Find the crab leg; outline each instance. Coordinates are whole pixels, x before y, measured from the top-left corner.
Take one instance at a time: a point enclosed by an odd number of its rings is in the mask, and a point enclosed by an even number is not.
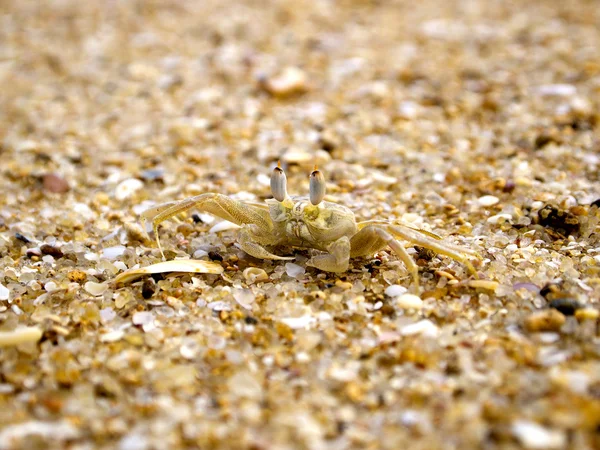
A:
[[[158,227],[160,223],[183,212],[193,208],[204,211],[239,225],[254,224],[262,235],[272,232],[272,224],[267,211],[261,208],[257,208],[231,199],[225,195],[213,193],[206,193],[177,202],[171,202],[162,204],[151,208],[143,212],[141,216],[141,222],[152,221],[153,229],[158,247],[164,260],[165,258],[164,253],[161,246],[158,233]]]
[[[260,241],[265,240],[252,236],[251,233],[246,226],[240,232],[239,238],[238,240],[240,248],[250,255],[259,259],[282,260],[291,260],[296,259],[293,257],[285,257],[276,255],[270,252],[262,246]]]
[[[343,236],[328,246],[327,249],[328,253],[314,256],[307,262],[307,265],[312,266],[324,271],[333,272],[344,272],[348,269],[350,254],[350,241],[348,237]]]
[[[470,272],[476,275],[477,273],[474,267],[466,255],[478,257],[480,256],[473,250],[449,244],[444,244],[439,241],[430,238],[405,227],[395,226],[388,226],[389,231],[396,236],[415,244],[429,249],[439,254],[449,257],[466,265]]]
[[[414,261],[407,252],[403,245],[399,242],[387,231],[380,226],[369,225],[362,229],[355,235],[351,238],[351,256],[362,256],[372,254],[382,249],[388,245],[392,250],[400,259],[404,264],[412,277],[416,288],[418,289],[419,283],[418,267]]]

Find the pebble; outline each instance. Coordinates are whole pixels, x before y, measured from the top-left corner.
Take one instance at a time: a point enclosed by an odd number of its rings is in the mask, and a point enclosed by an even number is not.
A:
[[[9,331],[0,331],[0,347],[10,346],[17,345],[24,343],[33,342],[37,342],[41,339],[42,335],[42,330],[38,327],[35,326],[31,327],[22,327]]]
[[[503,223],[503,222],[512,220],[512,215],[508,214],[501,213],[490,217],[487,220],[488,223],[493,224]]]
[[[525,319],[524,324],[526,329],[531,332],[548,331],[558,331],[566,321],[565,316],[560,312],[554,309],[549,309],[541,311],[534,312]]]
[[[56,421],[45,421],[31,420],[33,421],[23,422],[16,424],[4,424],[7,426],[0,433],[0,449],[23,448],[29,448],[32,442],[40,442],[40,439],[49,441],[57,448],[63,447],[61,444],[68,440],[73,440],[79,437],[81,433],[73,424],[66,420]],[[37,440],[32,437],[38,436]],[[29,440],[30,444],[26,445]]]
[[[80,270],[71,270],[67,275],[68,279],[72,282],[74,282],[81,283],[87,279],[87,274],[84,272]]]
[[[576,311],[582,308],[582,305],[577,301],[573,299],[567,298],[558,298],[550,301],[548,306],[557,310],[566,316],[570,316],[574,315]]]
[[[306,167],[312,167],[315,165],[322,166],[331,160],[330,154],[323,150],[310,151],[297,147],[290,147],[283,156],[282,159],[286,164],[294,164]]]
[[[112,247],[104,248],[101,252],[101,257],[109,260],[113,260],[117,258],[118,258],[124,254],[126,250],[126,246],[116,246]]]
[[[0,284],[0,300],[9,300],[10,296],[10,291],[4,285]]]
[[[57,284],[53,281],[49,281],[44,284],[44,288],[46,292],[51,292],[57,290],[58,288]]]
[[[247,282],[250,284],[254,283],[258,281],[266,281],[270,278],[264,269],[254,267],[250,267],[243,270],[243,275]]]
[[[133,194],[144,186],[142,181],[136,178],[131,178],[123,181],[116,186],[115,191],[115,198],[120,201],[130,198]]]
[[[492,291],[496,291],[499,285],[499,283],[495,281],[485,280],[469,280],[467,283],[468,286],[473,288],[477,288],[486,289]]]
[[[246,309],[251,309],[253,304],[255,300],[255,296],[251,289],[233,289],[233,296],[237,303],[241,306]]]
[[[120,340],[124,337],[124,333],[125,334],[123,330],[114,330],[101,335],[100,337],[100,341],[103,342],[115,342]]]
[[[536,90],[537,93],[542,96],[555,96],[568,97],[575,96],[577,92],[576,86],[569,84],[548,84],[539,86]]]
[[[480,205],[486,207],[494,205],[498,203],[499,202],[499,198],[495,196],[490,195],[486,195],[481,197],[477,200]]]
[[[411,294],[406,293],[396,298],[396,304],[399,308],[408,309],[421,309],[423,306],[423,300],[419,297],[417,295]]]
[[[290,66],[282,69],[280,73],[274,76],[263,78],[259,80],[259,86],[273,96],[283,98],[288,97],[306,92],[308,89],[307,77],[305,72],[298,68]]]
[[[49,192],[62,194],[68,192],[70,188],[69,185],[65,179],[56,174],[45,174],[42,179],[43,189]]]
[[[152,312],[146,311],[139,311],[135,313],[134,312],[132,319],[132,321],[134,325],[146,325],[150,323],[154,320],[154,316]]]
[[[212,227],[210,228],[209,233],[215,233],[228,230],[241,228],[240,227],[240,226],[226,220],[223,220]]]
[[[279,320],[283,323],[293,329],[303,329],[308,327],[316,322],[318,320],[314,317],[309,315],[297,317],[282,318]]]
[[[262,388],[261,384],[251,372],[244,370],[234,374],[227,382],[227,385],[231,394],[237,397],[259,400],[262,395]]]
[[[559,431],[550,430],[536,423],[525,420],[518,420],[513,422],[512,429],[513,434],[526,449],[556,449],[563,448],[566,444],[565,434]]]
[[[600,317],[600,313],[597,309],[589,308],[582,308],[584,309],[580,309],[575,312],[575,317],[579,320],[596,320]]]
[[[85,283],[84,288],[86,291],[92,295],[97,296],[101,296],[108,289],[108,285],[104,283],[99,283],[91,281],[89,281]]]
[[[403,336],[422,335],[428,337],[436,337],[439,333],[439,328],[431,320],[426,319],[415,323],[410,324],[405,326],[400,330],[400,334]]]
[[[41,253],[45,255],[49,255],[57,259],[63,257],[63,252],[60,248],[50,245],[46,244],[42,244],[40,248]]]
[[[384,292],[386,296],[393,297],[398,297],[404,294],[408,291],[404,286],[398,285],[391,285],[386,288]]]
[[[291,277],[294,278],[298,278],[302,277],[305,273],[305,268],[301,266],[294,263],[286,263],[285,266],[286,274]]]

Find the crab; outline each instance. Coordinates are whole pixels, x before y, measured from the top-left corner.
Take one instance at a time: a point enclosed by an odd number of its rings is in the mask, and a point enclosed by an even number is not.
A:
[[[418,267],[398,238],[454,259],[466,265],[472,274],[477,274],[469,258],[480,256],[473,250],[447,243],[442,243],[440,237],[434,234],[394,220],[370,220],[357,222],[354,213],[345,206],[324,200],[326,192],[326,182],[322,173],[316,166],[309,177],[309,196],[289,196],[287,192],[287,178],[279,162],[274,169],[270,181],[271,190],[273,198],[260,203],[238,201],[220,193],[206,193],[179,201],[169,202],[152,207],[142,213],[142,222],[151,221],[155,238],[162,257],[166,259],[159,239],[158,226],[164,221],[193,208],[213,215],[241,226],[238,242],[241,249],[255,258],[273,260],[294,260],[294,256],[281,256],[275,253],[276,249],[286,247],[313,249],[317,252],[306,263],[323,271],[339,273],[348,271],[350,258],[370,256],[389,246],[407,268],[417,289],[419,285],[419,274]]]

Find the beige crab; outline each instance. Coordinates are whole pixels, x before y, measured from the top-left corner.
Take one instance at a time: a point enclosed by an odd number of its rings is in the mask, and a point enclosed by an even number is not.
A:
[[[158,225],[169,218],[192,208],[212,214],[241,226],[239,244],[245,252],[256,258],[276,260],[291,260],[295,257],[281,256],[273,253],[277,247],[291,247],[315,249],[321,252],[308,260],[307,265],[329,272],[344,272],[349,268],[349,258],[371,255],[389,246],[405,265],[411,274],[416,287],[419,284],[418,267],[397,238],[402,239],[462,262],[475,274],[475,269],[467,257],[478,257],[475,251],[450,244],[442,243],[437,235],[395,221],[371,220],[357,223],[353,212],[345,206],[330,202],[324,201],[326,187],[323,175],[317,168],[310,174],[309,187],[310,195],[289,197],[286,187],[287,179],[279,164],[274,170],[271,179],[271,190],[274,198],[266,200],[266,204],[253,203],[237,201],[219,193],[207,193],[179,201],[166,203],[151,208],[142,213],[142,222],[151,221],[158,247],[165,260],[158,234]]]

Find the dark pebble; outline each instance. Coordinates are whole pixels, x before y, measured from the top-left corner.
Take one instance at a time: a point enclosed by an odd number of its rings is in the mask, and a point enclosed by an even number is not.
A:
[[[142,297],[145,299],[149,299],[154,295],[156,288],[156,283],[152,277],[149,277],[144,280],[142,287]]]
[[[590,206],[595,206],[599,208],[600,208],[600,198],[598,199],[593,202],[592,202]]]
[[[28,238],[21,234],[22,233],[17,232],[16,234],[15,232],[15,238],[20,241],[27,244],[31,243],[31,242]]]
[[[577,301],[573,299],[567,298],[559,298],[549,302],[548,306],[557,310],[566,316],[574,315],[577,310],[582,308],[582,305]]]
[[[44,244],[40,246],[40,248],[41,252],[45,255],[50,255],[57,259],[63,257],[63,253],[61,249],[47,244]]]
[[[552,205],[546,204],[538,213],[538,221],[540,225],[550,228],[566,236],[577,233],[579,231],[580,225],[579,219],[573,214],[567,211],[562,210]]]
[[[68,192],[70,188],[68,183],[63,178],[56,174],[45,174],[42,179],[43,186],[46,191],[54,193],[63,193]]]
[[[250,324],[253,325],[258,323],[258,320],[255,318],[250,316],[246,316],[245,319],[244,318],[246,324]]]
[[[196,223],[203,223],[202,219],[201,218],[198,214],[194,214],[193,213],[192,218],[195,224]]]
[[[209,258],[214,261],[218,261],[222,262],[224,258],[222,258],[224,257],[217,252],[211,251],[208,254]]]

